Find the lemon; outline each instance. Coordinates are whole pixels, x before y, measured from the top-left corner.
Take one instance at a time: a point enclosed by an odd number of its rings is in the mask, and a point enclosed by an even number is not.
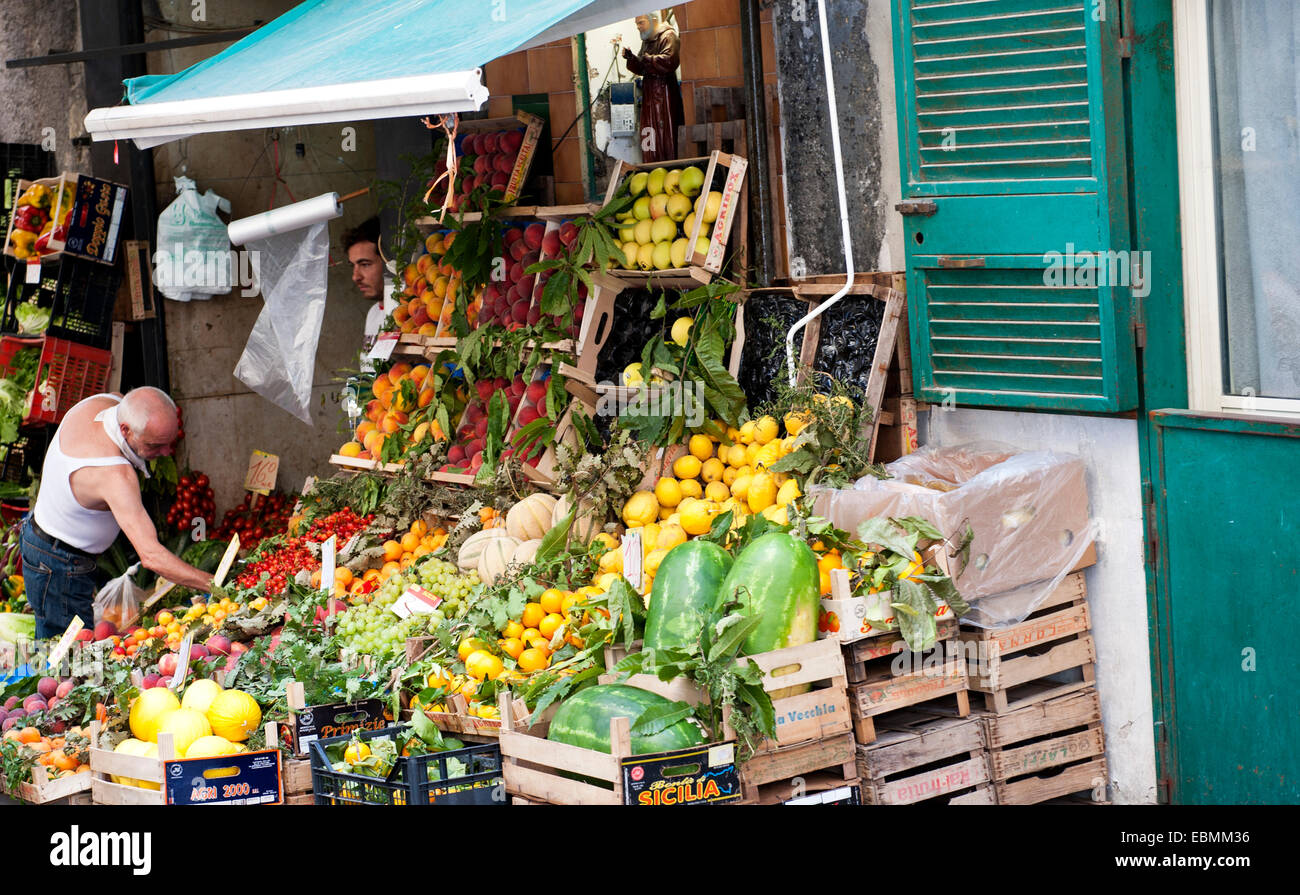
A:
[[[785,415],[783,421],[787,432],[789,436],[795,436],[813,420],[812,416],[807,411],[801,410],[797,410],[789,412]]]
[[[781,485],[776,498],[776,504],[783,507],[802,495],[797,482],[793,479],[789,479],[785,483]]]
[[[656,549],[670,550],[674,547],[686,542],[687,535],[684,529],[677,523],[666,523],[661,526],[659,535],[654,545]]]
[[[672,477],[661,477],[655,485],[654,494],[661,508],[675,508],[682,500],[682,491],[680,483]]]
[[[756,437],[754,421],[749,421],[742,425],[739,431],[740,438],[740,442],[746,445],[750,445],[754,442]]]
[[[744,446],[739,444],[734,444],[726,448],[726,461],[728,465],[734,468],[738,468],[746,464],[746,451]],[[719,456],[723,455],[720,450]]]
[[[693,317],[683,316],[674,321],[671,331],[671,335],[672,341],[681,346],[687,346],[690,334],[693,324]]]
[[[760,472],[754,476],[746,495],[747,504],[752,512],[759,513],[775,503],[777,488],[774,478],[770,473]]]
[[[631,496],[625,504],[621,514],[624,521],[629,527],[641,526],[654,521],[658,517],[659,505],[654,493],[649,491],[638,491]]]
[[[756,442],[750,442],[746,448],[746,462],[750,467],[755,466],[755,461],[759,453],[764,447]]]
[[[698,499],[703,495],[703,488],[699,481],[692,478],[679,482],[684,500],[689,498]]]
[[[705,499],[720,503],[730,498],[731,495],[729,487],[721,481],[711,481],[705,488]]]
[[[702,465],[700,477],[705,484],[721,481],[726,467],[720,459],[716,458],[709,458]]]
[[[700,475],[702,464],[698,458],[691,454],[685,454],[674,461],[672,468],[674,475],[680,480],[693,479]]]
[[[723,471],[722,483],[729,487],[732,485],[739,474],[738,470],[734,467],[729,466]]]
[[[773,442],[762,446],[756,454],[754,458],[754,467],[767,467],[772,465],[778,461],[781,456],[779,443]]]
[[[351,765],[363,761],[370,756],[371,752],[370,747],[366,743],[358,741],[349,744],[346,749],[344,755],[345,762]]]
[[[621,574],[623,570],[623,558],[621,550],[610,550],[600,557],[599,562],[599,570],[603,573],[612,573]]]
[[[730,494],[737,499],[745,499],[753,480],[752,475],[738,475],[730,488]]]
[[[642,366],[640,362],[636,362],[628,365],[622,373],[622,385],[629,387],[639,385],[643,382]]]
[[[779,436],[779,425],[775,418],[771,416],[764,416],[755,422],[754,434],[757,441],[761,444],[765,445],[771,442]]]
[[[719,505],[711,501],[697,501],[692,502],[688,507],[681,512],[682,521],[681,526],[688,534],[695,535],[707,534],[712,526],[713,518],[719,513]]]
[[[669,551],[665,549],[656,549],[645,555],[644,566],[644,570],[646,574],[651,576],[655,575],[662,561]]]
[[[654,549],[662,527],[656,522],[652,522],[643,527],[642,534],[642,547],[643,555],[648,552]]]
[[[709,460],[713,455],[713,444],[707,436],[702,434],[694,434],[689,440],[688,447],[689,453],[701,461],[701,462]]]
[[[661,506],[660,509],[658,518],[660,522],[666,521],[669,517],[675,513],[675,507],[667,507]]]
[[[783,455],[792,452],[795,448],[796,436],[789,436],[781,441]]]
[[[789,522],[787,510],[785,506],[779,506],[773,505],[766,508],[762,511],[762,515],[771,521],[783,525]]]
[[[729,442],[734,445],[740,441],[741,435],[740,430],[734,427],[728,426],[726,430],[728,443]]]
[[[666,525],[680,525],[680,513],[675,512],[663,521]]]

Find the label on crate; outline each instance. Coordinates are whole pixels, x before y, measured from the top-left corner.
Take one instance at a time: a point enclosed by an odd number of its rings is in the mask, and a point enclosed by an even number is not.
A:
[[[351,703],[341,703],[307,707],[293,716],[293,733],[296,753],[301,754],[306,752],[310,743],[317,739],[351,735],[358,730],[380,730],[388,724],[384,712],[384,703],[378,699],[369,699]]]
[[[620,760],[623,775],[625,804],[659,806],[674,805],[715,804],[736,801],[742,797],[738,770],[734,761],[734,742],[712,744],[650,755],[638,755]]]
[[[788,800],[780,803],[786,805],[857,805],[861,804],[856,786],[845,786],[823,792]]]
[[[282,776],[279,750],[266,750],[222,757],[171,760],[164,762],[165,804],[186,805],[224,804],[229,805],[282,804]]]
[[[435,595],[417,585],[411,585],[402,593],[394,604],[388,610],[404,620],[414,614],[429,614],[435,611],[441,603],[441,597]]]
[[[380,333],[368,354],[368,358],[378,360],[388,360],[398,345],[401,333],[391,332]]]
[[[39,259],[33,259],[27,262],[25,270],[25,284],[39,284],[41,280],[41,263]]]
[[[254,450],[249,462],[244,483],[244,490],[257,493],[266,496],[274,489],[278,472],[279,456],[258,450]]]

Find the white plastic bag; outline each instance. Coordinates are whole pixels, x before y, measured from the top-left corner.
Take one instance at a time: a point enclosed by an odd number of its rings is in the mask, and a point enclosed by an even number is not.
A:
[[[132,565],[123,575],[109,581],[96,595],[93,606],[95,623],[106,620],[114,624],[120,632],[139,620],[142,605],[147,596],[145,590],[134,583],[132,577],[140,568],[139,563]]]
[[[234,285],[231,253],[226,224],[217,215],[217,209],[230,215],[231,203],[210,190],[200,196],[194,180],[178,176],[175,180],[178,196],[159,216],[156,242],[155,284],[166,297],[180,302],[227,294]]]
[[[327,221],[309,227],[248,242],[247,247],[260,255],[261,289],[265,302],[233,374],[251,389],[309,425],[313,424],[310,405],[317,346],[323,319],[326,298],[329,242]]]

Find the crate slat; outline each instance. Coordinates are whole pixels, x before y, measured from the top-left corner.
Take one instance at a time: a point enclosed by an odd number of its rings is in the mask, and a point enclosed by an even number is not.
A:
[[[1049,800],[1084,791],[1096,791],[1100,785],[1103,792],[1108,779],[1107,764],[1105,757],[1097,757],[1054,774],[1041,774],[997,785],[998,802],[1002,805],[1021,805],[1036,804]]]

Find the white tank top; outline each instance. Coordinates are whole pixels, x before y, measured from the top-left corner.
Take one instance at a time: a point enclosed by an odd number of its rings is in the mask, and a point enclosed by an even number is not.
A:
[[[92,458],[71,457],[62,452],[59,438],[62,426],[53,437],[45,457],[34,516],[36,523],[51,536],[91,554],[102,554],[113,542],[121,529],[111,511],[90,509],[83,506],[72,492],[70,479],[73,472],[85,467],[99,467],[131,464],[123,456]],[[115,396],[100,393],[75,404],[74,410],[86,402],[107,397],[120,402]]]

